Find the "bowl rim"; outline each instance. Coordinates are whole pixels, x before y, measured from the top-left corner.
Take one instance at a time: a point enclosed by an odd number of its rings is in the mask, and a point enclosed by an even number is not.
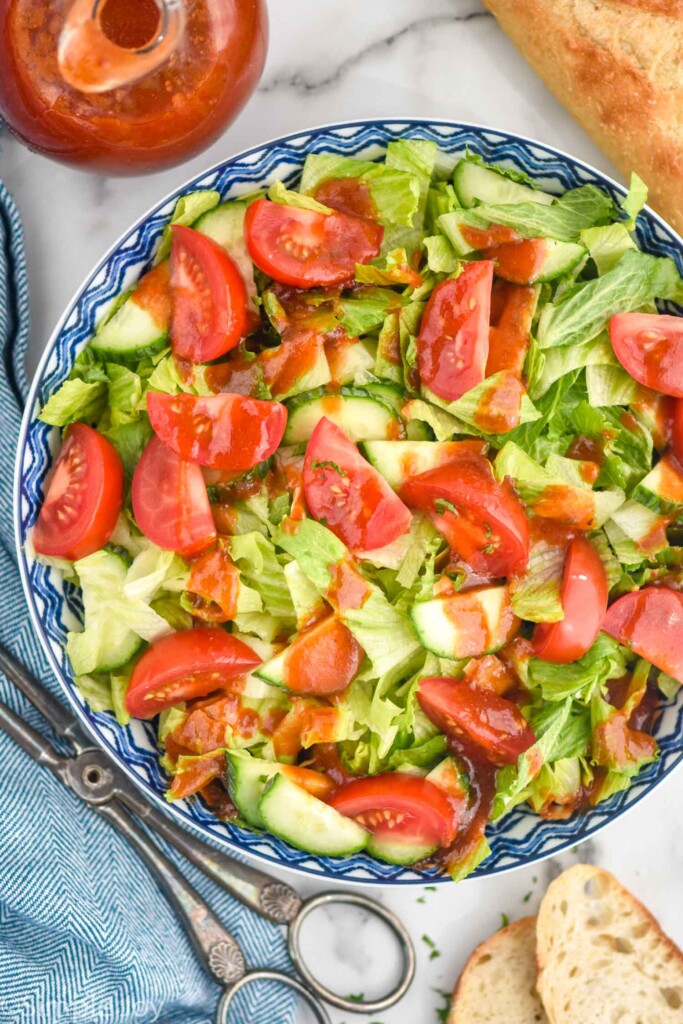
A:
[[[56,659],[37,609],[21,535],[21,493],[22,473],[27,437],[34,415],[39,387],[59,336],[82,295],[102,271],[127,238],[172,200],[201,185],[203,179],[236,162],[296,139],[329,131],[367,127],[411,126],[495,133],[508,140],[519,141],[584,170],[609,185],[615,193],[625,197],[628,191],[626,186],[591,164],[559,148],[526,135],[478,122],[450,119],[392,115],[380,118],[374,117],[326,122],[273,137],[233,153],[185,179],[147,209],[116,238],[76,288],[49,337],[33,375],[22,414],[13,475],[12,511],[15,546],[23,590],[33,628],[70,709],[97,746],[105,751],[145,797],[177,823],[216,845],[231,856],[288,871],[312,880],[331,880],[336,885],[362,885],[396,889],[409,885],[441,884],[451,882],[450,876],[442,874],[400,879],[364,878],[337,876],[285,861],[269,852],[251,850],[238,845],[229,837],[209,833],[185,812],[181,805],[171,805],[158,793],[147,787],[127,763],[112,752],[63,681],[61,668]],[[610,825],[635,807],[657,787],[683,766],[683,754],[669,768],[629,802],[578,835],[568,837],[566,845],[550,851],[536,851],[518,863],[494,867],[487,874],[463,879],[472,882],[521,869],[562,854],[568,847],[578,845]],[[666,231],[683,253],[683,238],[657,213],[646,204],[642,212],[659,227]]]

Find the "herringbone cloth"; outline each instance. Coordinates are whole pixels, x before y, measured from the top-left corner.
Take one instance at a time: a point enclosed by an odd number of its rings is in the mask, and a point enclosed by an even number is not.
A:
[[[202,969],[181,926],[141,861],[112,828],[0,733],[0,1024],[210,1024],[220,992]],[[57,694],[58,688],[31,627],[16,565],[12,525],[12,480],[22,405],[27,389],[23,362],[28,332],[28,298],[20,221],[14,204],[0,182],[0,639]],[[181,868],[236,935],[251,966],[289,967],[281,931],[245,910],[183,860]],[[294,1018],[293,998],[282,987],[266,986],[247,990],[230,1015],[235,1024],[289,1024]],[[0,697],[43,732],[43,720],[1,675]],[[182,860],[166,849],[178,864]]]

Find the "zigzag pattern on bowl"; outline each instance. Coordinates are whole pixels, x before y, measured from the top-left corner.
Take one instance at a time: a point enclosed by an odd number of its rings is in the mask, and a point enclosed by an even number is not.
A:
[[[65,633],[78,622],[82,607],[76,591],[62,580],[59,573],[36,562],[24,546],[41,501],[42,489],[59,433],[36,420],[38,409],[69,373],[75,358],[87,342],[101,313],[116,295],[138,277],[151,260],[165,222],[179,196],[198,188],[215,188],[226,198],[238,197],[275,180],[295,181],[307,152],[339,152],[370,159],[379,158],[387,142],[402,137],[433,139],[445,152],[462,155],[467,148],[492,161],[524,169],[542,186],[556,192],[590,182],[604,188],[619,202],[624,191],[587,166],[538,143],[498,131],[447,122],[403,121],[369,121],[316,129],[280,139],[244,153],[209,170],[166,198],[125,235],[88,278],[57,330],[36,378],[22,429],[17,464],[16,526],[20,561],[32,616],[51,662],[73,707],[122,767],[154,798],[162,801],[166,781],[158,763],[153,726],[137,721],[121,729],[110,714],[90,712],[77,690],[64,652]],[[630,788],[582,816],[559,822],[541,820],[525,808],[517,808],[488,831],[493,855],[474,872],[478,876],[501,872],[564,850],[604,826],[647,794],[683,757],[683,698],[664,706],[655,731],[661,747],[661,758],[641,773]],[[200,800],[173,804],[174,815],[221,843],[269,861],[312,874],[365,883],[424,883],[426,877],[438,881],[439,877],[385,864],[362,855],[341,859],[312,856],[298,851],[271,835],[259,835],[217,820]],[[657,216],[647,212],[638,219],[637,233],[641,248],[658,255],[673,257],[683,271],[683,256],[679,239]]]

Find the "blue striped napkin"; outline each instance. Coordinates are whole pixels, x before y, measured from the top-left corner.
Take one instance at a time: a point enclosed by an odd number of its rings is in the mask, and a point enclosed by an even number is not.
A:
[[[183,929],[141,861],[112,828],[0,732],[0,1024],[211,1024],[220,992],[195,957]],[[12,479],[22,405],[27,392],[24,361],[28,332],[28,296],[21,227],[16,207],[0,182],[0,632],[0,639],[57,694],[58,688],[31,627],[16,565],[12,524]],[[283,932],[247,911],[169,849],[165,848],[236,936],[250,965],[288,969]],[[289,1024],[294,1018],[294,997],[280,986],[248,986],[231,1013],[231,1024]],[[1,675],[0,697],[44,733],[44,721]]]

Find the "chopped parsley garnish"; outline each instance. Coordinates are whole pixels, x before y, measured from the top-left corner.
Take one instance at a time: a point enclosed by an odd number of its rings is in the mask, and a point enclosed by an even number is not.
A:
[[[333,461],[329,460],[321,460],[317,458],[314,458],[311,463],[311,467],[313,470],[320,469],[330,469],[342,477],[348,476],[348,472]]]
[[[509,924],[509,917],[506,913],[502,912],[501,915],[501,922],[500,929],[507,927]]]
[[[444,515],[446,511],[450,511],[453,515],[458,516],[459,514],[457,509],[452,502],[443,498],[437,498],[434,503],[434,507],[437,514]]]

